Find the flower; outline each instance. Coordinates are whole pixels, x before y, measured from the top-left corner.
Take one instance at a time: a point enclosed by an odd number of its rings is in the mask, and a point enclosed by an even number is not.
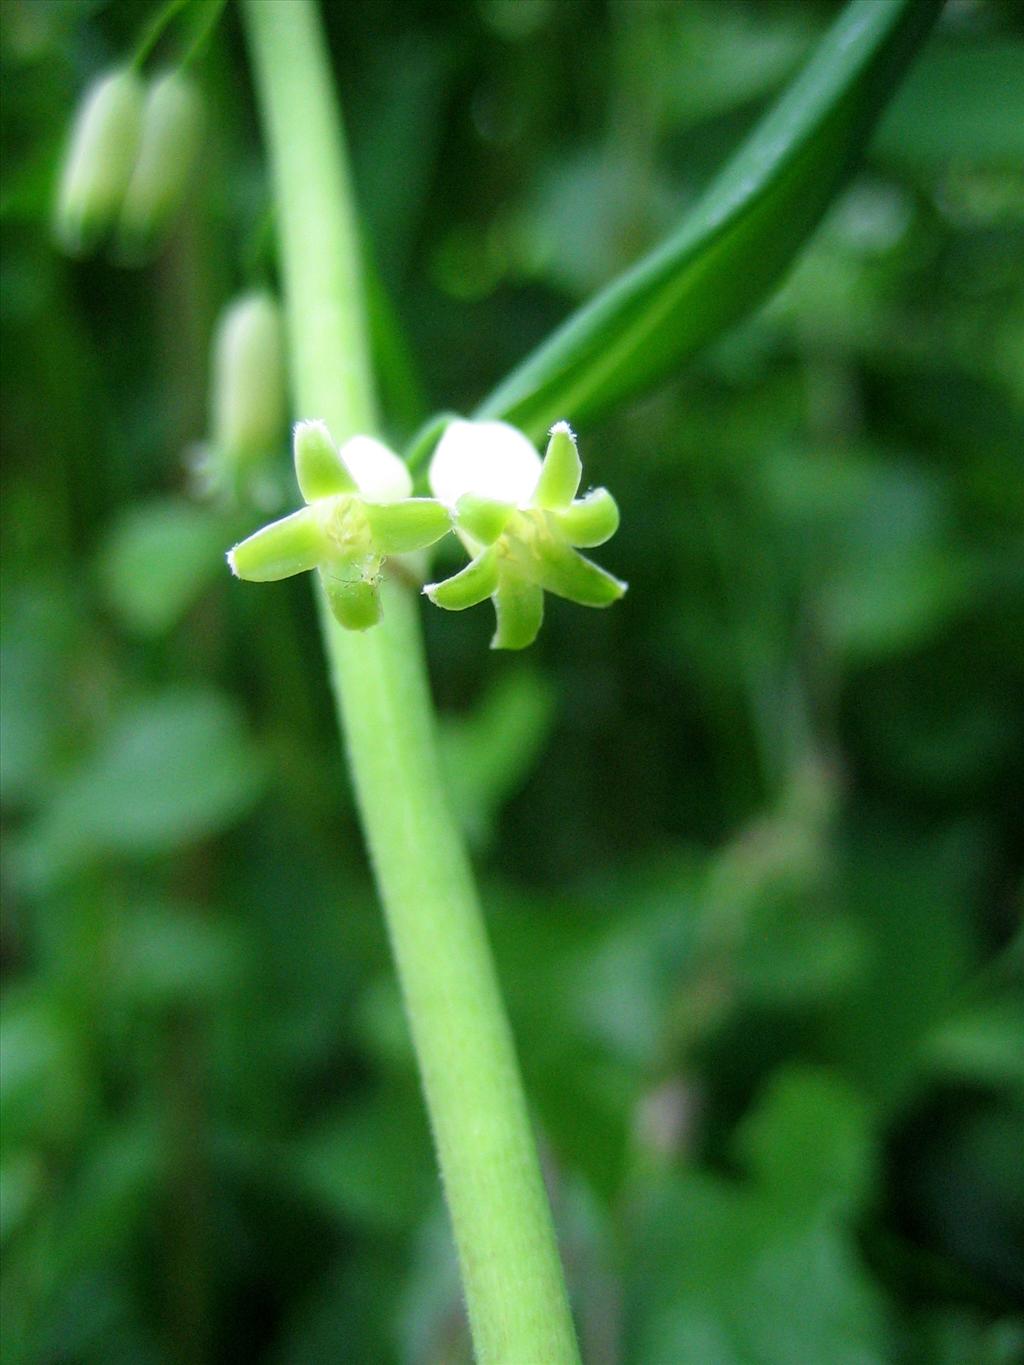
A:
[[[566,421],[553,426],[543,463],[525,435],[506,423],[455,421],[446,429],[432,460],[429,477],[433,493],[453,510],[456,530],[471,556],[470,563],[449,579],[423,587],[432,602],[448,610],[462,610],[491,597],[498,618],[492,648],[521,649],[534,642],[542,622],[544,590],[584,605],[604,608],[621,597],[628,586],[579,553],[577,547],[599,546],[613,535],[619,523],[618,506],[604,487],[577,498],[582,471],[574,434]]]
[[[403,461],[382,443],[364,434],[352,438],[338,451],[324,422],[307,420],[296,425],[294,436],[295,470],[306,507],[259,530],[228,552],[228,565],[237,577],[251,581],[272,581],[317,568],[330,609],[338,622],[347,629],[364,630],[377,623],[381,614],[379,584],[385,557],[427,547],[451,529],[451,517],[443,504],[430,498],[411,498],[412,482]]]

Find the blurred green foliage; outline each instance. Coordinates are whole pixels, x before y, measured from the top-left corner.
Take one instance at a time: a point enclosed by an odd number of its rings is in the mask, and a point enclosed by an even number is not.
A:
[[[624,603],[599,617],[553,602],[540,644],[521,660],[489,654],[487,610],[426,621],[453,799],[478,858],[494,944],[540,1129],[587,1365],[786,1365],[802,1362],[1010,1365],[1024,1356],[1024,966],[1020,934],[1024,726],[1024,24],[1011,2],[952,3],[875,139],[871,156],[770,304],[649,398],[580,433],[588,474],[615,489],[624,517],[608,565],[632,584]],[[249,526],[189,500],[186,452],[206,435],[208,349],[218,311],[239,289],[275,283],[270,210],[237,20],[229,10],[197,68],[209,114],[201,177],[164,253],[142,272],[61,259],[48,234],[54,176],[76,97],[90,78],[130,51],[154,6],[125,1],[5,0],[3,32],[3,925],[1,1212],[4,1358],[16,1362],[460,1362],[468,1358],[455,1274],[408,1039],[343,770],[306,584],[249,590],[228,580],[221,551]],[[836,12],[826,0],[681,0],[678,5],[552,0],[409,1],[401,6],[325,6],[367,222],[375,339],[392,439],[403,440],[435,407],[467,411],[569,311],[657,239],[695,198]]]

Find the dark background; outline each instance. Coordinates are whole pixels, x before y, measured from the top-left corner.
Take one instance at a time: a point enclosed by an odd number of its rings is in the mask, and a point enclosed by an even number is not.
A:
[[[617,494],[623,528],[598,557],[632,586],[623,603],[601,614],[551,600],[540,643],[522,657],[489,653],[490,607],[425,622],[455,805],[470,839],[538,1124],[587,1365],[873,1365],[1010,1365],[1024,1356],[1024,1014],[1020,931],[1024,713],[1024,20],[1016,4],[954,2],[886,118],[866,162],[769,304],[655,394],[579,435],[587,477]],[[406,1031],[336,738],[307,580],[256,589],[229,581],[221,552],[248,524],[187,500],[183,453],[207,431],[209,342],[218,312],[242,288],[275,284],[272,215],[238,16],[229,9],[196,70],[208,112],[207,138],[190,202],[156,263],[139,271],[60,257],[49,233],[53,184],[72,113],[88,80],[129,54],[154,7],[139,0],[3,0],[3,871],[2,1196],[4,1360],[94,1365],[158,1362],[466,1361],[456,1276]],[[436,407],[467,411],[552,326],[676,222],[838,11],[831,2],[500,0],[368,3],[324,7],[376,276],[375,334],[390,438],[398,444]],[[174,60],[173,25],[156,56]]]

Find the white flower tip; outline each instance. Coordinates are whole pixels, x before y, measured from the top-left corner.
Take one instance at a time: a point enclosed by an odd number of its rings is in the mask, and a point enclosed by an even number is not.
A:
[[[577,438],[569,422],[565,420],[561,420],[552,425],[548,435],[552,437],[557,434],[566,434],[575,444]]]
[[[366,501],[375,502],[393,502],[409,498],[412,493],[412,481],[405,463],[381,441],[366,435],[356,435],[341,447],[340,456]]]
[[[235,577],[239,577],[236,563],[235,552],[238,547],[232,547],[226,554],[227,563],[231,572]]]
[[[515,427],[500,421],[467,422],[459,420],[450,424],[439,442],[430,465],[429,481],[436,498],[452,508],[464,494],[471,493],[479,497],[514,505],[526,505],[535,488],[541,465],[540,457],[530,440]]]

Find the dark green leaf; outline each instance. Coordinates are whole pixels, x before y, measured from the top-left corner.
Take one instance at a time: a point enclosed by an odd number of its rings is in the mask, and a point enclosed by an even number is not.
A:
[[[125,712],[88,762],[67,781],[29,836],[23,852],[23,871],[33,883],[41,886],[94,858],[113,856],[149,856],[167,853],[212,835],[237,820],[252,803],[261,785],[261,765],[236,708],[220,695],[203,689],[171,689]]]
[[[536,437],[562,417],[578,422],[646,388],[760,302],[818,222],[859,157],[896,82],[937,16],[941,0],[852,0],[809,63],[673,236],[566,322],[481,404],[476,416],[509,420]]]
[[[1019,171],[1024,155],[1024,42],[1018,39],[965,43],[935,44],[911,74],[879,129],[879,145],[888,157],[943,168],[954,158],[968,158],[973,164],[1000,165]]]
[[[231,536],[225,518],[205,507],[197,506],[179,498],[165,498],[134,506],[118,519],[102,544],[98,566],[102,590],[113,612],[127,629],[141,636],[157,636],[173,628],[209,584],[224,574],[224,553]]]

